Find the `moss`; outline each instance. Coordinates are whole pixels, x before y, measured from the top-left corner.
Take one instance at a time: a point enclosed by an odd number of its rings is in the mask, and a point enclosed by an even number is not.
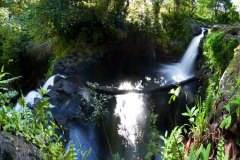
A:
[[[234,49],[237,47],[238,43],[237,38],[235,37],[228,41],[225,37],[227,33],[225,32],[215,32],[217,33],[213,33],[207,36],[207,38],[204,44],[204,55],[206,56],[207,62],[206,62],[210,69],[219,75],[221,75],[227,67],[232,59],[234,55]]]
[[[209,113],[212,109],[212,106],[215,101],[219,98],[220,94],[219,87],[219,83],[222,76],[226,69],[228,68],[228,70],[232,67],[228,67],[230,63],[234,56],[234,49],[238,46],[238,42],[236,36],[231,35],[233,28],[231,26],[230,28],[225,26],[218,26],[220,27],[216,30],[210,30],[209,33],[204,42],[203,51],[204,51],[205,63],[209,68],[211,72],[211,74],[209,77],[208,81],[208,85],[206,89],[206,98],[204,103],[208,109]]]

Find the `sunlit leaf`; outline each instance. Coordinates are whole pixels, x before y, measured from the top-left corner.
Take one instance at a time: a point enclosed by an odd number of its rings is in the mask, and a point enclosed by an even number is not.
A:
[[[230,127],[232,119],[231,115],[227,116],[222,122],[221,121],[220,128],[226,129]]]
[[[4,64],[1,68],[1,73],[5,72],[4,71]]]

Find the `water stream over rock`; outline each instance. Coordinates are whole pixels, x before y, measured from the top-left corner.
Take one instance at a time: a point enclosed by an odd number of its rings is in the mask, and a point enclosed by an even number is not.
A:
[[[204,28],[202,28],[202,33],[199,35],[193,38],[183,56],[179,63],[165,65],[161,68],[161,72],[165,74],[166,74],[167,78],[170,82],[172,80],[178,82],[182,81],[193,76],[194,67],[198,53],[199,45],[201,40],[204,36],[204,32],[207,30]]]

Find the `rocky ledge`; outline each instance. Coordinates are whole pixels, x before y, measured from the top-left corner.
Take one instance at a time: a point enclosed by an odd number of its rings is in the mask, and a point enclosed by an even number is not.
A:
[[[0,160],[42,160],[43,154],[36,146],[29,142],[26,142],[24,139],[17,136],[11,135],[10,133],[0,132]]]

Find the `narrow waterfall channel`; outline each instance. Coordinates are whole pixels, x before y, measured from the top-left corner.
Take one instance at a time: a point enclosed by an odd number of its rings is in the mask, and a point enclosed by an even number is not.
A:
[[[179,82],[191,77],[194,76],[193,69],[194,71],[194,67],[196,60],[196,58],[198,54],[198,50],[201,39],[204,37],[204,32],[207,30],[204,28],[202,28],[202,33],[199,35],[193,38],[183,56],[179,63],[164,65],[163,66],[161,69],[161,73],[162,71],[166,76],[169,81],[174,80],[175,82]]]
[[[185,105],[193,103],[196,84],[194,82],[184,86],[178,101],[170,105],[168,104],[169,94],[165,91],[161,91],[153,93],[128,93],[121,95],[115,95],[114,100],[108,108],[109,112],[108,118],[104,121],[103,126],[82,125],[80,122],[68,121],[69,132],[69,142],[72,141],[77,149],[79,149],[84,152],[91,148],[93,148],[88,158],[89,159],[103,159],[108,160],[112,159],[112,153],[114,154],[118,153],[122,158],[132,160],[143,159],[147,151],[147,145],[149,138],[150,127],[149,124],[149,117],[152,112],[159,115],[157,126],[160,132],[164,133],[164,131],[171,129],[178,123],[182,122],[181,114],[185,109]],[[104,74],[98,73],[100,76],[95,80],[98,84],[98,78],[106,84],[118,87],[120,89],[125,89],[130,90],[134,89],[141,90],[145,88],[159,87],[167,83],[178,82],[194,76],[194,67],[201,38],[204,36],[205,29],[202,29],[202,33],[194,38],[187,49],[179,63],[174,64],[164,65],[156,72],[151,70],[151,64],[144,66],[138,66],[140,74],[131,76],[116,72],[117,77],[122,77],[114,82],[109,78],[104,76]],[[30,91],[25,98],[26,103],[34,104],[34,100],[42,97],[35,91]],[[54,79],[57,77],[65,78],[66,77],[58,74],[49,78],[43,86],[43,89],[50,91],[49,86],[54,86]],[[17,102],[15,109],[21,112],[22,108]],[[83,98],[88,99],[89,94],[84,92]],[[78,151],[77,156],[79,160],[82,156]],[[113,67],[106,66],[106,72]],[[65,104],[67,106],[71,100],[67,100]],[[90,72],[92,77],[96,74]],[[68,143],[66,148],[68,148],[70,143]]]

